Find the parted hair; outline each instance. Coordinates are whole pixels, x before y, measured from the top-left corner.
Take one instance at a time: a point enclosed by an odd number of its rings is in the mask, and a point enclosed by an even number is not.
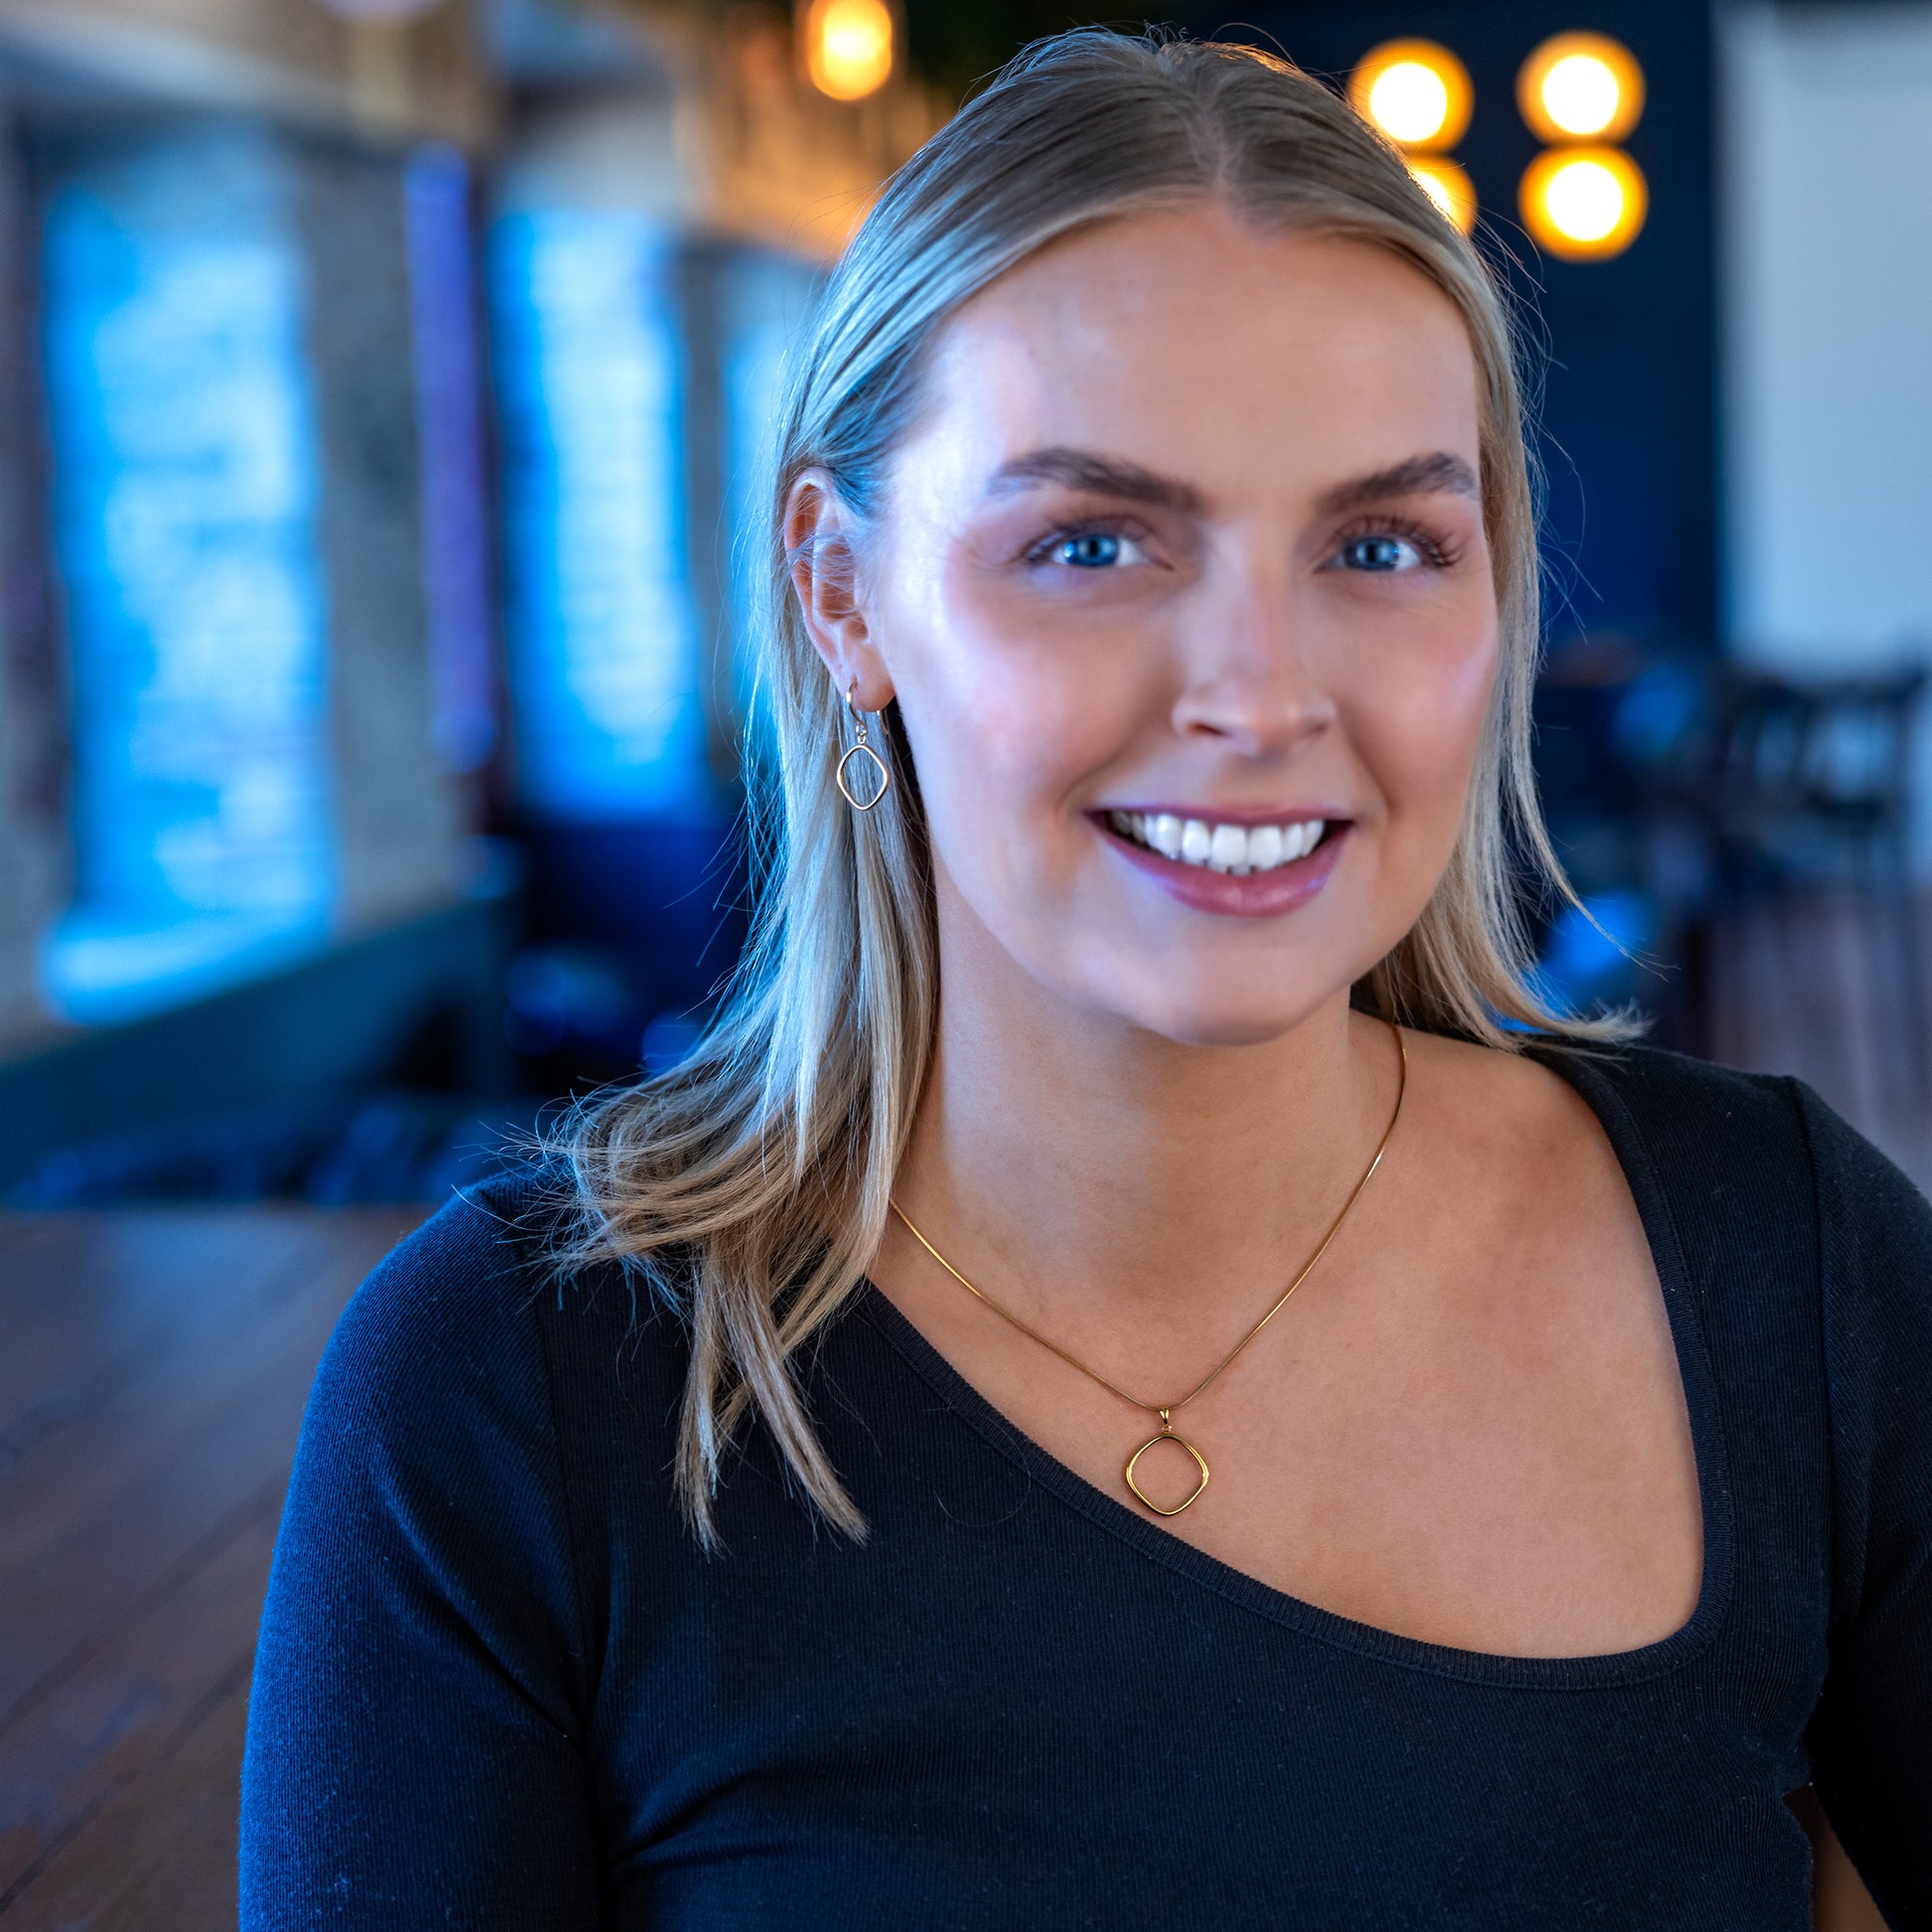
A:
[[[754,647],[767,750],[749,772],[747,816],[758,895],[750,943],[698,1047],[676,1070],[592,1098],[561,1123],[554,1138],[575,1192],[556,1258],[563,1269],[615,1263],[678,1314],[690,1342],[673,1476],[680,1505],[705,1545],[716,1547],[715,1496],[732,1451],[756,1417],[807,1506],[840,1532],[862,1539],[866,1524],[819,1442],[796,1376],[799,1354],[851,1297],[878,1246],[934,1039],[940,977],[926,832],[903,729],[890,708],[885,733],[902,780],[861,820],[834,783],[850,727],[795,602],[783,506],[801,473],[821,469],[861,527],[882,514],[889,464],[912,420],[933,339],[960,306],[1052,239],[1100,221],[1214,200],[1254,224],[1354,238],[1392,251],[1443,289],[1462,316],[1475,360],[1480,417],[1480,487],[1501,627],[1498,669],[1458,837],[1445,872],[1414,927],[1355,990],[1356,1003],[1403,1023],[1513,1050],[1530,1034],[1584,1039],[1620,1030],[1557,1013],[1536,990],[1523,914],[1533,895],[1570,896],[1544,827],[1531,773],[1529,705],[1539,637],[1536,519],[1510,312],[1483,257],[1438,210],[1397,154],[1328,87],[1282,59],[1244,47],[1086,28],[1036,44],[1019,57],[891,178],[834,269],[791,356],[779,426]]]

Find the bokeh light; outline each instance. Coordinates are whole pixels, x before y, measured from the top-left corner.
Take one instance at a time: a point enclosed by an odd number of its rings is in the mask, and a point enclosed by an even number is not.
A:
[[[405,25],[434,10],[442,0],[321,0],[326,10],[354,24]]]
[[[811,84],[828,96],[845,102],[864,98],[884,86],[894,70],[894,18],[885,0],[813,0],[803,11],[802,38]]]
[[[1536,158],[1523,177],[1519,201],[1523,221],[1541,247],[1566,260],[1601,260],[1623,252],[1641,231],[1647,211],[1648,189],[1640,168],[1618,148],[1595,146],[1547,150]]]
[[[1634,128],[1643,110],[1646,89],[1642,70],[1627,49],[1605,36],[1584,33],[1563,33],[1544,42],[1527,59],[1518,73],[1518,107],[1527,125],[1545,142],[1619,142]]]
[[[1366,55],[1352,74],[1349,89],[1350,104],[1389,139],[1406,148],[1428,150],[1452,148],[1467,130],[1474,94],[1466,68],[1449,50],[1436,43],[1414,39],[1386,42]]]
[[[1461,232],[1468,233],[1473,226],[1477,212],[1477,202],[1472,182],[1466,172],[1455,162],[1444,156],[1420,155],[1409,159],[1410,172],[1447,218]]]

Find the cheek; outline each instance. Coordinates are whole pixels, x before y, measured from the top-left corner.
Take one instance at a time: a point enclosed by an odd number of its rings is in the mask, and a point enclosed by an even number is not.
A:
[[[1431,638],[1410,640],[1398,670],[1384,666],[1384,674],[1351,694],[1350,731],[1381,793],[1393,833],[1414,835],[1446,851],[1460,822],[1465,794],[1487,718],[1498,659],[1498,640],[1492,612],[1474,622],[1449,626]]]
[[[937,839],[945,836],[948,820],[1028,819],[1037,823],[1084,802],[1082,788],[1118,749],[1140,702],[1132,667],[1138,657],[1118,639],[1053,622],[1029,601],[980,584],[970,569],[941,573],[916,608],[900,604],[892,614],[893,669]]]

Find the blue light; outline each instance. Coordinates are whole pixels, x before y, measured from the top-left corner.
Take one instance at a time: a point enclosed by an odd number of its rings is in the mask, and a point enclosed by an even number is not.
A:
[[[820,282],[812,266],[796,258],[763,250],[747,250],[733,261],[722,288],[726,482],[734,650],[733,699],[759,750],[767,749],[767,722],[760,718],[752,636],[767,568],[775,478],[775,443],[786,375],[785,355],[799,337]]]
[[[316,535],[317,431],[304,343],[308,294],[287,163],[267,136],[231,127],[64,144],[53,156],[43,228],[47,392],[53,460],[53,531],[67,614],[73,697],[75,900],[46,952],[49,996],[73,1019],[103,1020],[182,997],[326,920],[335,886],[325,602]]]
[[[472,771],[485,764],[496,743],[477,317],[470,218],[470,173],[462,154],[446,146],[428,146],[414,153],[404,175],[420,453],[425,585],[433,690],[433,739],[441,761],[452,770]]]
[[[1581,1013],[1632,997],[1637,956],[1658,936],[1657,907],[1647,896],[1637,891],[1611,891],[1585,897],[1581,906],[1565,905],[1553,921],[1537,971],[1545,991],[1561,1009]]]
[[[645,215],[623,210],[539,209],[501,216],[490,234],[488,269],[503,446],[507,651],[520,788],[526,802],[545,817],[589,819],[707,813],[717,805],[708,764],[698,622],[685,568],[678,336],[671,281],[674,234]]]

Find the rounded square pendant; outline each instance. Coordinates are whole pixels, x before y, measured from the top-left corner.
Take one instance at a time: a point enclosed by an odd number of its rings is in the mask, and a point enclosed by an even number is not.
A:
[[[1138,1448],[1125,1465],[1124,1478],[1129,1489],[1144,1506],[1157,1515],[1168,1517],[1179,1514],[1201,1496],[1209,1480],[1209,1470],[1204,1458],[1191,1443],[1170,1428],[1152,1437]],[[1165,1507],[1152,1500],[1138,1485],[1135,1474],[1138,1463],[1149,1450],[1161,1443],[1173,1443],[1184,1450],[1193,1460],[1199,1471],[1197,1484],[1182,1501],[1171,1507]]]

